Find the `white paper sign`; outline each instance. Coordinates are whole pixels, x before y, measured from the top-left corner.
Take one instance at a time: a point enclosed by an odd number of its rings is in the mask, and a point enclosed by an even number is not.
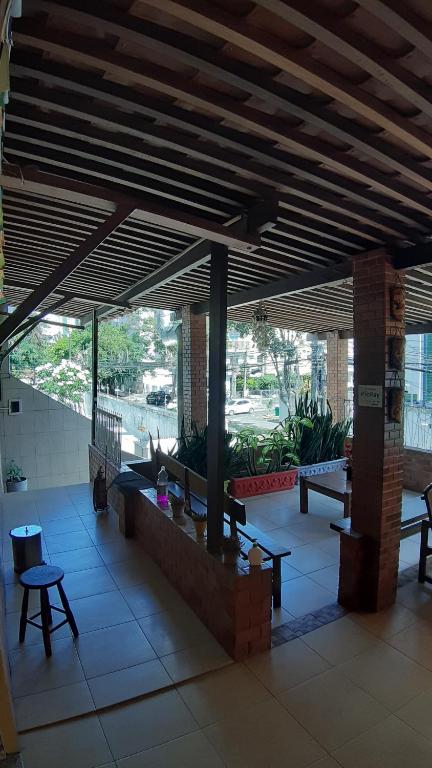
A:
[[[382,407],[383,401],[383,387],[378,385],[358,385],[358,405],[363,406],[379,408]]]

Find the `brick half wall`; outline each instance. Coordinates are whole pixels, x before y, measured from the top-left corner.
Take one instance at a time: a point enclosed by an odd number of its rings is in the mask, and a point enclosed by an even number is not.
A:
[[[417,449],[405,448],[403,459],[403,478],[404,488],[415,491],[420,493],[432,480],[432,452]]]

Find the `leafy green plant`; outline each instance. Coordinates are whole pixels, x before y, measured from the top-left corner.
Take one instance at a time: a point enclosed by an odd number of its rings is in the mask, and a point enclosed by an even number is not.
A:
[[[14,460],[11,460],[7,467],[7,481],[13,482],[17,482],[24,479],[23,472],[22,468],[17,465]]]
[[[176,448],[170,453],[173,457],[182,464],[203,477],[207,477],[207,426],[200,429],[193,423],[191,434],[187,433],[183,422]],[[242,461],[237,452],[233,443],[233,434],[226,432],[224,434],[224,477],[227,481],[240,473],[242,466]]]
[[[308,392],[296,400],[294,415],[290,415],[282,424],[282,428],[288,430],[294,442],[295,450],[299,457],[301,466],[342,458],[344,454],[344,441],[350,432],[352,424],[352,419],[346,419],[340,422],[333,422],[333,415],[328,402],[326,411],[322,412],[317,402],[311,399]]]
[[[237,433],[235,448],[242,461],[241,474],[252,476],[286,470],[299,463],[295,448],[294,443],[287,431],[278,427],[267,434],[259,434],[252,428],[246,428]]]

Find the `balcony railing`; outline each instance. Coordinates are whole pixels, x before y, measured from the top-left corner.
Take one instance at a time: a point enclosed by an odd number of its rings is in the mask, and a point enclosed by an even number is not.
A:
[[[404,413],[404,443],[407,447],[420,449],[432,452],[432,407],[419,405],[405,404]],[[345,418],[353,418],[353,404],[352,400],[344,400]]]
[[[121,447],[122,419],[119,415],[101,408],[97,407],[95,415],[95,445],[110,461],[114,463],[116,467],[120,467],[121,463]]]

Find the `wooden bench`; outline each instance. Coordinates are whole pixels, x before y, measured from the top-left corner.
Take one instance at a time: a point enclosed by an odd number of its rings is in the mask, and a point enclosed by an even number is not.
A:
[[[273,577],[272,586],[273,602],[273,606],[278,609],[281,605],[281,562],[282,558],[291,554],[291,551],[284,546],[280,545],[260,530],[250,523],[246,523],[237,527],[237,534],[251,542],[256,540],[260,548],[264,553],[263,562],[272,561]],[[225,523],[230,529],[231,534],[232,532],[231,519],[225,515]]]
[[[422,525],[422,521],[428,517],[426,510],[425,512],[414,516],[406,517],[401,519],[401,534],[400,538],[403,539],[421,532]],[[339,533],[345,532],[346,533],[351,533],[351,518],[350,517],[337,520],[330,523],[330,528]]]
[[[245,504],[225,493],[224,506],[224,529],[225,535],[244,537],[249,542],[256,540],[264,555],[264,562],[272,561],[273,575],[272,591],[273,595],[273,607],[278,608],[281,604],[281,562],[282,558],[291,554],[290,550],[280,545],[253,525],[247,523]],[[181,464],[171,456],[162,452],[159,447],[155,449],[151,446],[153,473],[156,478],[161,466],[165,466],[168,473],[173,479],[169,486],[169,490],[179,498],[183,493],[190,510],[197,514],[207,514],[207,483],[206,479]],[[246,559],[248,555],[241,550],[241,556]]]

